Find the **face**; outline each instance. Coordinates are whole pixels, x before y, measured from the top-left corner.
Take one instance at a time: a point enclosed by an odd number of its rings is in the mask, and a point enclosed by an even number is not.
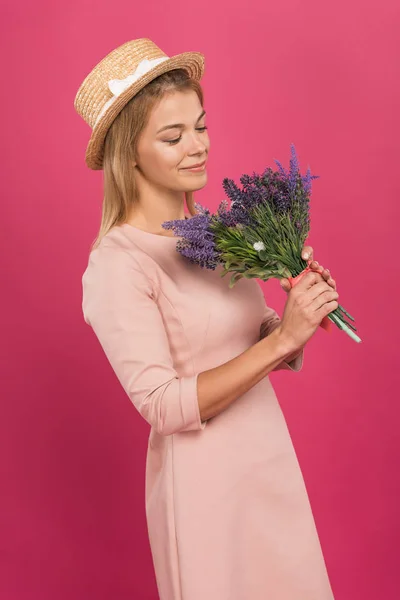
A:
[[[203,188],[207,181],[207,174],[205,166],[201,170],[193,171],[186,169],[207,160],[210,145],[204,112],[196,92],[192,91],[176,92],[166,95],[153,109],[146,127],[142,133],[138,142],[136,166],[141,177],[145,178],[147,184],[163,187],[173,191],[194,191]]]

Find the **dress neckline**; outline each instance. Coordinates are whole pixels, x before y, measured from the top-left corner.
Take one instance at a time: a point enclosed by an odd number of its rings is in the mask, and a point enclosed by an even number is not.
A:
[[[132,231],[132,230],[138,234],[140,237],[140,235],[151,238],[158,238],[176,241],[182,237],[183,236],[171,236],[159,234],[151,233],[136,227],[126,222],[125,222],[120,225],[120,227],[124,228],[128,231]],[[185,221],[189,218],[186,214],[185,216]]]

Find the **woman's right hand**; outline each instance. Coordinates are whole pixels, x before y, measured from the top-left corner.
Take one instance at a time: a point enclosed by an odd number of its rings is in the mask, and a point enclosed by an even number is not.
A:
[[[312,272],[308,272],[301,279],[290,291],[288,295],[280,325],[279,326],[281,335],[295,351],[303,347],[316,331],[320,324],[323,318],[339,307],[337,300],[339,296],[336,290],[324,280],[320,273]]]

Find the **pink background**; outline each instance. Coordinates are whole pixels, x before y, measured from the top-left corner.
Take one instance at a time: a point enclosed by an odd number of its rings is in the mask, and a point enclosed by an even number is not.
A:
[[[150,37],[169,55],[192,49],[206,54],[205,99],[211,143],[208,186],[197,194],[197,200],[213,209],[223,199],[222,178],[272,166],[274,157],[288,165],[290,142],[295,144],[303,172],[308,166],[321,177],[313,183],[311,244],[319,261],[330,269],[337,280],[342,304],[355,315],[363,342],[360,346],[335,329],[331,336],[320,330],[308,345],[302,374],[278,373],[271,375],[288,422],[308,488],[336,600],[397,600],[399,596],[399,367],[398,358],[399,122],[399,3],[393,0],[384,3],[250,0],[248,7],[226,1],[187,3],[74,0],[67,3],[45,1],[2,4],[2,194],[1,243],[2,255],[2,394],[0,428],[0,600],[154,600],[157,596],[144,513],[144,471],[148,426],[135,411],[112,372],[91,329],[84,323],[81,312],[81,276],[86,266],[89,245],[99,228],[102,190],[101,173],[89,171],[83,160],[90,129],[73,110],[73,98],[83,78],[105,54],[131,38]],[[263,285],[269,304],[281,312],[286,297],[275,281]]]

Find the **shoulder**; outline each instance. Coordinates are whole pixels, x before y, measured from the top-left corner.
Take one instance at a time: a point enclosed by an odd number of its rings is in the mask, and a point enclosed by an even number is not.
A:
[[[97,246],[90,253],[88,259],[88,265],[86,270],[97,267],[102,267],[106,269],[113,265],[116,267],[135,269],[147,275],[148,279],[152,279],[152,268],[148,266],[148,255],[126,232],[123,226],[114,226],[101,240]]]
[[[106,315],[117,310],[122,319],[126,311],[137,306],[143,306],[157,298],[157,289],[141,257],[143,253],[135,244],[129,243],[120,235],[107,234],[96,248],[90,252],[87,266],[82,276],[82,308],[85,320],[89,325],[95,322],[99,315]]]
[[[83,293],[88,293],[89,289],[103,290],[107,288],[121,289],[130,286],[136,286],[151,295],[154,290],[152,271],[146,260],[147,256],[125,233],[121,227],[114,227],[103,237],[97,247],[90,252],[87,265],[82,277]]]
[[[95,250],[93,250],[91,254],[97,250],[104,251],[99,253],[105,254],[113,250],[119,250],[128,252],[130,256],[140,258],[140,255],[144,253],[126,232],[123,225],[116,225],[109,230],[102,238]]]

